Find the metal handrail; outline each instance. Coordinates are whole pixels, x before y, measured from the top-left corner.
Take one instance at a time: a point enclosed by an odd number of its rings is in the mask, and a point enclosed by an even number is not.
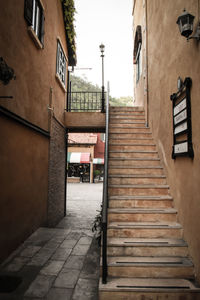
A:
[[[105,140],[104,169],[104,174],[103,193],[103,197],[102,216],[102,283],[105,284],[107,283],[107,220],[108,200],[108,146],[109,126],[109,83],[108,81],[107,87],[106,108],[106,127]]]

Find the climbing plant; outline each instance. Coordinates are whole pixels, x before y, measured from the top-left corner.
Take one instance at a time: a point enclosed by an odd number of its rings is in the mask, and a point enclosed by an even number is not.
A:
[[[75,10],[74,0],[61,0],[63,8],[63,12],[65,25],[66,34],[68,43],[69,64],[71,65],[75,65],[76,63],[76,49],[75,38],[76,34],[74,26],[75,16],[76,8]]]

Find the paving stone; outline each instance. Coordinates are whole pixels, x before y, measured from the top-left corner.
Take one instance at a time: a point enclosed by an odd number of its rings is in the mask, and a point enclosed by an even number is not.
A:
[[[92,241],[92,237],[84,236],[83,238],[82,236],[78,242],[78,244],[85,245],[90,245]]]
[[[51,258],[53,260],[61,260],[66,261],[66,260],[69,256],[72,250],[73,249],[60,248],[59,247]]]
[[[80,232],[76,231],[72,231],[67,235],[67,239],[71,239],[78,240],[81,236],[81,232],[79,231]],[[78,223],[78,220],[77,221]]]
[[[54,280],[55,280],[55,276],[50,276],[38,275],[36,278],[29,287],[25,294],[25,297],[29,297],[33,298],[34,297],[38,298],[45,297],[48,292],[50,289]]]
[[[46,300],[71,300],[72,292],[73,294],[73,289],[59,288],[51,288],[46,298]]]
[[[17,272],[21,270],[28,262],[31,259],[27,257],[15,257],[9,264],[5,266],[5,270],[11,272]]]
[[[70,256],[67,260],[67,261],[63,267],[63,269],[67,268],[68,269],[74,269],[81,270],[83,266],[83,261],[84,263],[85,256],[79,256],[75,255],[77,256]]]
[[[20,254],[20,256],[32,258],[41,248],[40,246],[27,246]]]
[[[92,242],[91,246],[85,258],[82,270],[80,276],[82,278],[89,279],[89,278],[98,280],[99,276],[99,269],[100,253],[100,249],[97,242],[95,238],[94,238]]]
[[[86,255],[87,252],[90,246],[91,245],[79,245],[77,244],[74,248],[72,252],[72,255]]]
[[[54,287],[65,288],[74,288],[78,279],[80,272],[79,270],[78,270],[65,269],[61,271],[54,283]]]
[[[51,276],[55,275],[56,277],[62,268],[64,264],[64,261],[59,261],[51,260],[49,261],[48,261],[46,265],[41,269],[40,274],[47,275],[53,275]]]
[[[54,249],[42,248],[31,260],[28,264],[28,265],[39,266],[43,266],[48,260],[52,255],[52,254],[55,250]]]
[[[73,295],[72,300],[97,300],[98,298],[98,284],[97,280],[79,278],[75,289]]]
[[[45,244],[43,248],[47,249],[51,249],[55,251],[60,245],[60,243],[57,243],[51,240],[49,241]]]
[[[71,249],[77,244],[78,240],[76,239],[65,239],[61,245],[60,244],[60,248],[67,248]]]

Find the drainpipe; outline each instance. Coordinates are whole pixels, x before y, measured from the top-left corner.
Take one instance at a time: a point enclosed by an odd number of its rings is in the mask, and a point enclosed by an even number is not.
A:
[[[146,126],[150,125],[149,124],[149,98],[148,81],[148,29],[147,31],[148,27],[147,10],[147,8],[148,0],[145,0],[145,32],[146,36],[145,47],[145,52],[146,56],[145,58],[146,62],[146,66],[145,83],[145,99],[146,97],[145,106],[145,112]]]
[[[68,146],[68,131],[69,130],[65,129],[65,180],[64,189],[65,187],[64,196],[64,216],[66,216],[67,208],[66,210],[67,194],[67,162]]]

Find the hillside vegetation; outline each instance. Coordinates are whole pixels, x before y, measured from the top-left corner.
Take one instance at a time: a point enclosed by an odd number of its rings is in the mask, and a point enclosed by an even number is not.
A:
[[[87,80],[77,76],[72,75],[70,76],[71,86],[72,92],[81,92],[85,91],[92,92],[101,92],[101,87],[100,87],[89,82]],[[115,98],[110,96],[109,101],[111,106],[129,106],[133,105],[133,99],[130,95],[129,97],[125,97]]]

